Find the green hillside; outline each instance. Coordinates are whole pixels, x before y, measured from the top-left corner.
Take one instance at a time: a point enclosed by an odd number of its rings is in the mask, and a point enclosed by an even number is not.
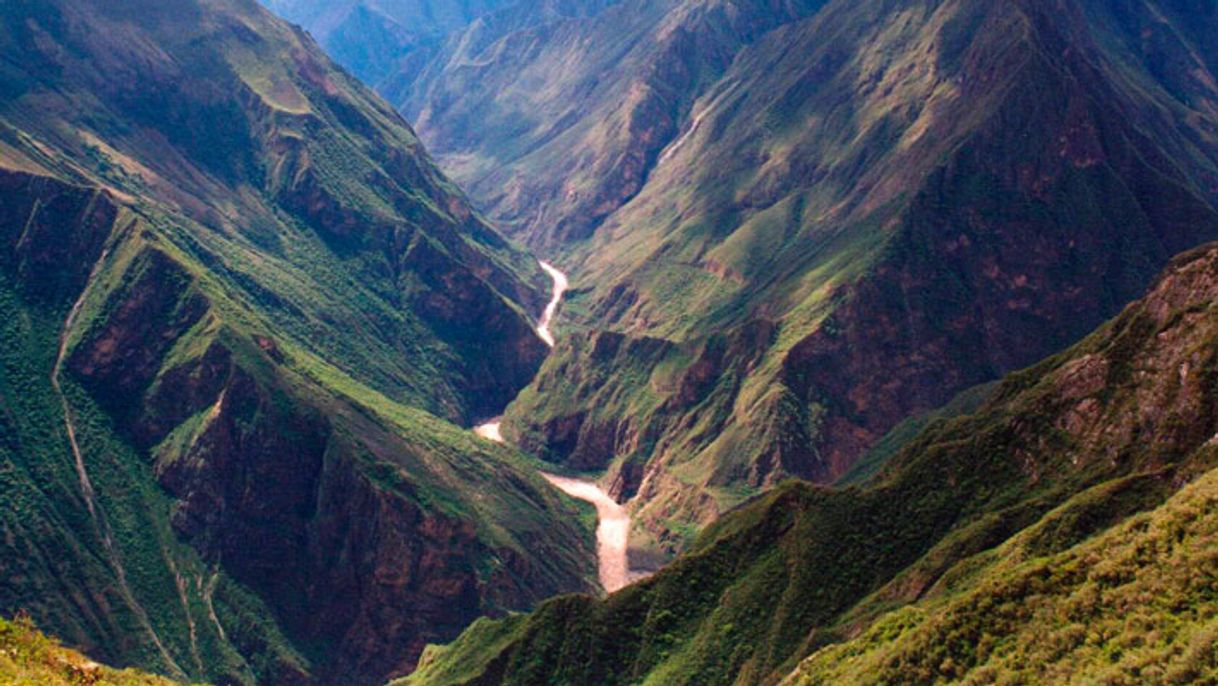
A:
[[[1218,683],[1213,542],[1218,518],[1218,242],[1218,147],[1218,3],[1207,0],[264,0],[304,28],[275,17],[255,0],[24,0],[0,4],[0,618],[0,667],[0,684],[213,683],[228,686],[809,686],[813,684]],[[620,528],[595,540],[593,510],[562,495],[537,468],[596,479],[633,514],[632,561],[663,570],[602,598],[597,553],[621,543]],[[552,350],[536,330],[552,284],[530,248],[571,274]],[[507,444],[480,439],[470,428],[500,415]],[[356,78],[373,80],[392,106]]]
[[[62,647],[55,641],[38,632],[29,619],[19,619],[12,621],[0,619],[0,683],[15,686],[77,686],[84,683],[93,686],[169,686],[175,682],[133,670],[118,671],[98,664],[80,654]]]
[[[1218,655],[1215,651],[1214,539],[1218,531],[1218,472],[1211,471],[1151,512],[1137,515],[1096,537],[1062,550],[1061,532],[1077,527],[1077,520],[1098,515],[1108,493],[1086,493],[994,551],[963,562],[928,593],[928,600],[882,617],[854,640],[817,651],[785,683],[795,686],[818,684],[931,684],[1108,683],[1205,684],[1218,680]]]
[[[488,226],[432,164],[407,124],[371,92],[331,64],[307,35],[244,0],[109,3],[45,1],[4,5],[0,20],[0,371],[0,614],[26,610],[43,628],[107,664],[136,665],[177,679],[232,684],[375,684],[410,670],[425,643],[452,637],[480,615],[522,610],[557,592],[594,589],[593,542],[574,505],[549,487],[516,452],[477,440],[463,426],[499,412],[535,372],[547,350],[531,323],[548,297],[548,281],[533,258]]]
[[[599,601],[576,595],[549,601],[532,614],[477,624],[449,647],[428,650],[419,671],[402,684],[777,684],[811,655],[800,674],[820,683],[923,683],[968,676],[983,684],[1007,670],[1044,676],[1077,667],[1079,679],[1105,674],[1092,660],[1110,659],[1114,669],[1159,674],[1213,673],[1214,654],[1199,649],[1214,611],[1209,551],[1218,416],[1213,405],[1218,328],[1218,247],[1211,246],[1177,258],[1146,296],[1085,340],[1059,355],[1006,378],[976,413],[930,423],[868,483],[836,489],[789,481],[707,527],[691,550],[653,577]],[[1054,643],[1033,643],[1042,622],[1053,622]],[[1131,618],[1122,603],[1134,598],[1149,602]],[[1071,628],[1095,619],[1095,637]],[[1115,630],[1125,620],[1137,622],[1122,633]]]

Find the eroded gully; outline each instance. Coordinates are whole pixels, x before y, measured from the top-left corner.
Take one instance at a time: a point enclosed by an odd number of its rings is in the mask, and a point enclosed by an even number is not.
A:
[[[602,488],[593,482],[541,472],[543,477],[557,488],[572,497],[592,504],[596,509],[598,517],[597,538],[597,549],[599,580],[605,591],[611,593],[625,586],[631,579],[628,561],[628,547],[630,520],[628,510],[618,503]],[[541,266],[553,281],[552,297],[537,325],[537,335],[552,348],[555,342],[551,327],[555,314],[569,283],[565,274],[546,262],[540,262]],[[504,442],[500,427],[500,419],[495,419],[478,426],[473,430],[481,437],[496,442]]]

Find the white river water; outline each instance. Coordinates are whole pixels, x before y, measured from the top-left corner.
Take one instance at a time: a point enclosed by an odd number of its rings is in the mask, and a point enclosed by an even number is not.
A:
[[[553,485],[571,497],[588,502],[595,506],[598,515],[597,550],[599,577],[601,584],[607,592],[611,593],[623,587],[632,580],[628,562],[628,547],[630,520],[628,511],[614,500],[604,489],[592,482],[540,472],[542,476]],[[538,336],[550,346],[556,344],[551,329],[551,324],[569,283],[565,274],[546,262],[540,262],[541,266],[553,280],[553,297],[547,306],[537,327]],[[476,435],[495,442],[503,442],[500,420],[496,418],[474,428]]]
[[[569,282],[567,276],[547,262],[541,261],[540,266],[553,279],[552,299],[548,304],[538,325],[537,330],[538,336],[552,348],[555,344],[555,339],[551,330],[551,324],[564,294],[568,288]]]

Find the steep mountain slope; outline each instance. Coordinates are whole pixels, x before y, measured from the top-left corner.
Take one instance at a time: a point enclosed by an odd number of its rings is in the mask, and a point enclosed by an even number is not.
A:
[[[1218,234],[1218,102],[1213,60],[1218,8],[1186,2],[903,0],[861,3],[843,0],[819,4],[684,3],[655,20],[647,3],[616,6],[596,17],[604,25],[616,15],[631,48],[615,59],[638,78],[616,86],[607,75],[580,98],[543,68],[576,75],[583,65],[581,22],[555,25],[552,38],[534,43],[513,34],[483,51],[477,74],[497,96],[472,103],[429,94],[419,122],[441,150],[458,136],[429,121],[429,111],[452,123],[468,110],[497,132],[495,109],[529,111],[486,75],[520,70],[527,88],[574,107],[561,118],[573,138],[520,135],[527,157],[555,153],[543,163],[521,162],[478,138],[448,145],[449,160],[466,154],[497,170],[485,178],[497,189],[513,185],[494,174],[530,174],[555,192],[532,189],[520,196],[563,198],[562,204],[524,210],[515,228],[531,243],[560,251],[574,288],[564,316],[569,331],[534,383],[508,411],[503,431],[525,448],[581,469],[604,470],[622,498],[634,496],[644,525],[668,547],[681,547],[690,529],[790,474],[828,483],[846,473],[875,442],[905,418],[932,410],[965,389],[1038,359],[1078,339],[1138,294],[1170,256]],[[579,109],[592,101],[629,109],[652,91],[671,95],[653,110]],[[600,138],[584,138],[573,122],[597,120],[659,127],[610,126]],[[642,143],[630,185],[609,170]],[[513,221],[513,209],[485,193],[472,186],[497,214]],[[520,40],[523,63],[505,50]],[[682,78],[656,82],[671,66]]]
[[[451,636],[481,614],[524,608],[558,591],[593,588],[592,543],[574,508],[509,450],[484,444],[456,425],[497,413],[534,373],[547,349],[531,326],[547,297],[547,280],[534,261],[483,222],[435,168],[404,121],[362,86],[332,66],[310,39],[246,0],[39,1],[0,8],[0,499],[0,614],[25,609],[45,628],[100,659],[218,683],[379,683],[410,668],[425,643]]]
[[[1044,549],[1043,541],[1056,535],[1062,519],[1077,515],[1068,507],[995,551],[995,561],[980,559],[975,570],[966,567],[942,589],[933,589],[928,600],[883,618],[855,640],[817,652],[786,683],[795,686],[815,684],[948,683],[987,684],[1042,683],[1064,684],[1107,683],[1207,684],[1218,677],[1218,657],[1215,653],[1215,537],[1218,533],[1218,471],[1211,471],[1151,513],[1138,516],[1107,533],[1058,553]]]
[[[402,684],[770,684],[782,682],[810,654],[798,678],[827,683],[892,683],[940,683],[957,678],[985,684],[1032,646],[1024,639],[1058,606],[1065,615],[1053,615],[1052,660],[1023,667],[1068,675],[1070,650],[1085,659],[1073,666],[1095,678],[1094,650],[1105,650],[1112,673],[1151,674],[1213,674],[1218,658],[1204,641],[1215,612],[1211,541],[1218,431],[1218,244],[1175,259],[1147,296],[1079,344],[1027,370],[1008,376],[976,413],[930,424],[867,485],[836,489],[791,481],[722,518],[703,533],[693,549],[655,576],[600,601],[572,595],[548,602],[532,614],[477,623],[450,647],[428,649],[417,672]],[[1104,632],[1124,612],[1142,644]],[[1091,635],[1077,630],[1089,617],[1102,622]],[[1150,589],[1166,604],[1143,602]]]

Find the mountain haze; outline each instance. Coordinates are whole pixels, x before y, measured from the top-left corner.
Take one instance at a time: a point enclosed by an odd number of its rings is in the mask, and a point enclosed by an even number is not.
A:
[[[811,686],[823,684],[1218,684],[1218,401],[1218,1],[1195,0],[23,0],[0,4],[0,683],[258,686]]]
[[[470,40],[464,35],[467,30],[474,37],[488,32],[495,36],[507,22],[516,27],[521,20],[532,24],[561,17],[583,15],[591,8],[611,3],[617,0],[544,0],[540,2],[525,2],[521,0],[305,0],[266,0],[265,5],[281,16],[306,28],[333,57],[365,82],[391,93],[403,74],[413,73],[452,40]]]

